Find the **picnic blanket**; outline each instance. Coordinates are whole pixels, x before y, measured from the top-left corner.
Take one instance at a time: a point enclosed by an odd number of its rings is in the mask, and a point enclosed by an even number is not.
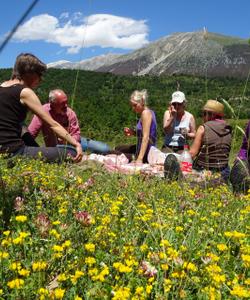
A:
[[[118,155],[112,154],[103,156],[105,155],[93,154],[93,153],[89,155],[84,155],[82,161],[90,160],[98,162],[102,164],[107,171],[125,174],[136,174],[145,173],[151,175],[157,176],[164,177],[163,166],[163,164],[161,165],[154,164],[154,165],[131,162],[129,164],[129,161],[125,155],[124,154]]]
[[[161,177],[164,178],[164,162],[166,158],[169,153],[164,153],[155,147],[152,146],[149,152],[148,157],[148,164],[142,163],[130,162],[124,154],[118,155],[113,154],[107,155],[101,155],[93,153],[89,155],[85,154],[82,161],[95,161],[103,165],[106,170],[110,172],[116,173],[127,174],[143,174]],[[197,182],[201,182],[205,180],[211,176],[211,171],[206,171],[198,172],[194,170],[191,172],[183,172],[183,178],[189,178]],[[173,154],[178,158],[176,159],[180,159],[180,154]]]

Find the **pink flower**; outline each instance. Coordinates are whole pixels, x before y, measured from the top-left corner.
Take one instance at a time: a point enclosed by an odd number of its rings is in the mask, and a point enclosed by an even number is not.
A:
[[[22,197],[18,196],[16,198],[15,197],[14,206],[15,211],[19,211],[23,210],[24,206],[24,199]]]
[[[148,262],[147,261],[143,261],[142,260],[141,265],[140,267],[143,272],[143,274],[147,277],[154,277],[157,273],[157,269]]]
[[[50,228],[50,221],[47,215],[43,213],[39,213],[37,216],[36,220],[35,218],[35,223],[38,229],[43,237],[46,236],[47,236],[49,228]]]
[[[74,214],[74,215],[77,221],[82,224],[82,225],[87,226],[91,225],[92,221],[92,216],[86,211],[79,211]]]
[[[95,181],[93,177],[91,177],[81,185],[81,188],[86,189],[94,185]]]

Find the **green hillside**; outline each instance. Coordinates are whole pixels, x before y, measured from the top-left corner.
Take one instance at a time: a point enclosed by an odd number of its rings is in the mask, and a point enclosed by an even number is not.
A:
[[[206,100],[210,98],[219,100],[224,99],[233,107],[236,119],[241,118],[245,119],[249,118],[250,112],[250,86],[249,82],[236,79],[227,78],[221,79],[201,78],[190,76],[159,76],[161,77],[145,76],[138,77],[132,76],[119,76],[107,73],[99,73],[87,71],[49,69],[44,78],[37,92],[42,102],[46,102],[48,93],[50,89],[61,88],[69,95],[70,103],[78,114],[83,134],[91,138],[100,139],[107,141],[116,141],[119,137],[123,126],[134,126],[136,123],[136,116],[131,110],[128,103],[129,97],[133,90],[138,89],[148,89],[149,95],[149,106],[156,112],[159,129],[159,133],[161,133],[161,126],[164,112],[171,97],[172,92],[176,90],[178,82],[180,84],[180,88],[186,95],[188,102],[187,110],[191,112],[197,117],[199,117],[201,108]],[[8,79],[11,73],[11,69],[0,69],[0,81]],[[231,112],[228,108],[227,116],[229,118],[233,117]]]

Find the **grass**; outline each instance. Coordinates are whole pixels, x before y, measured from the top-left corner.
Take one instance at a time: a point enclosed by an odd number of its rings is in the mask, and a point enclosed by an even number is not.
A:
[[[129,176],[108,173],[98,165],[51,165],[38,161],[16,160],[11,169],[6,160],[1,159],[1,211],[2,217],[0,243],[0,299],[167,299],[234,299],[250,297],[250,245],[249,234],[250,194],[245,196],[236,196],[231,193],[230,187],[209,182],[203,187],[193,182],[181,182],[168,184],[162,179],[145,176]],[[13,203],[11,212],[4,210],[3,203]]]

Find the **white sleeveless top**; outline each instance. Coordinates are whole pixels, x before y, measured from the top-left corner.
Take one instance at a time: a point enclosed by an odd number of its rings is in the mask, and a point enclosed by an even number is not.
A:
[[[192,114],[186,111],[184,111],[184,115],[183,115],[181,120],[178,120],[174,119],[173,122],[173,131],[165,134],[164,145],[165,146],[173,146],[175,147],[184,146],[185,142],[185,138],[181,133],[181,129],[186,128],[189,133],[190,130],[190,126],[191,122]]]

